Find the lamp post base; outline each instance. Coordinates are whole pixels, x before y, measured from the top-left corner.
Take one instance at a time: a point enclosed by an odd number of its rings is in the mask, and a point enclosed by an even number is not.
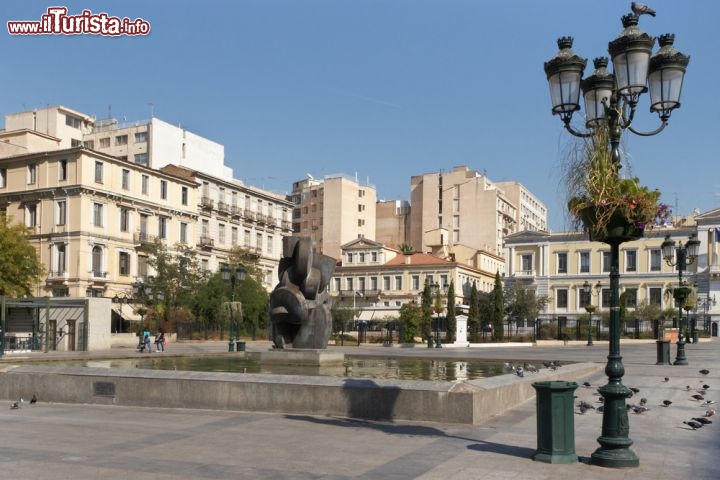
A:
[[[234,337],[232,336],[229,337],[228,346],[228,352],[234,352],[235,350],[235,346]]]
[[[676,343],[677,347],[677,353],[676,358],[673,365],[689,365],[685,353],[685,341],[682,335],[680,335]]]
[[[597,389],[604,399],[603,422],[602,436],[598,437],[597,441],[601,445],[591,456],[590,463],[599,466],[613,468],[630,468],[639,466],[639,458],[630,448],[633,442],[628,436],[629,430],[629,423],[625,399],[631,394],[630,390],[620,383],[611,383]]]

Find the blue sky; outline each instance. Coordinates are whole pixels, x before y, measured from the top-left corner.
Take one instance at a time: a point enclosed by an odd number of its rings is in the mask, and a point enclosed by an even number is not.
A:
[[[16,0],[0,4],[1,20],[39,20],[49,6],[64,5],[72,15],[87,9],[112,16],[146,19],[151,25],[150,35],[133,37],[78,35],[11,36],[4,26],[0,38],[3,77],[0,114],[60,104],[103,118],[148,119],[152,106],[156,116],[225,145],[226,161],[245,182],[284,194],[308,172],[317,178],[341,172],[375,184],[380,199],[409,199],[410,176],[466,165],[496,181],[517,180],[536,194],[549,208],[550,227],[555,231],[569,229],[558,167],[571,137],[552,114],[543,63],[556,54],[558,36],[573,35],[575,52],[588,59],[588,75],[594,57],[607,55],[607,43],[621,32],[620,16],[629,12],[630,1],[533,0],[495,1],[467,0],[370,0],[102,1],[39,2],[34,0]],[[641,18],[640,27],[652,35],[676,33],[675,47],[691,56],[680,108],[673,113],[668,129],[654,137],[624,136],[633,174],[661,193],[680,215],[720,207],[720,97],[715,93],[718,80],[720,1],[647,0],[658,16]],[[635,128],[652,131],[660,121],[649,110],[649,98],[641,98]]]

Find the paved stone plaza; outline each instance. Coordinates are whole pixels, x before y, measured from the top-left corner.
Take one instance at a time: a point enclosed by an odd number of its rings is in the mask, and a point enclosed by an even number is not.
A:
[[[640,459],[639,468],[616,470],[587,465],[590,455],[598,446],[596,439],[601,431],[602,415],[591,411],[575,415],[575,447],[581,461],[568,465],[551,465],[530,460],[537,446],[535,404],[533,400],[478,425],[446,424],[417,421],[389,422],[364,421],[339,417],[255,413],[247,412],[128,407],[45,403],[41,397],[36,405],[23,404],[20,410],[9,409],[11,399],[0,412],[0,467],[3,479],[223,479],[227,478],[290,479],[496,479],[504,478],[531,479],[665,479],[690,478],[694,480],[720,478],[717,460],[720,449],[720,421],[694,431],[682,422],[701,415],[708,409],[690,397],[704,384],[711,386],[705,399],[720,400],[720,342],[710,341],[686,347],[689,366],[656,365],[656,343],[622,344],[626,373],[623,383],[641,390],[628,403],[647,397],[649,412],[629,415],[632,447]],[[548,360],[606,362],[607,344],[599,342],[592,348],[583,345],[452,349],[417,349],[370,347],[336,347],[352,355],[420,355],[447,358],[500,358],[508,360]],[[167,356],[225,351],[226,343],[173,343]],[[577,389],[578,400],[596,402],[595,388],[606,382],[603,372],[585,378],[593,387]],[[131,349],[114,349],[108,352],[77,352],[73,357],[100,358],[138,355]],[[64,359],[72,354],[31,354],[44,359]],[[247,343],[250,351],[269,348],[266,342]],[[2,364],[18,361],[8,354]],[[663,400],[673,401],[669,408],[660,406]],[[711,371],[707,376],[698,373],[703,367]]]

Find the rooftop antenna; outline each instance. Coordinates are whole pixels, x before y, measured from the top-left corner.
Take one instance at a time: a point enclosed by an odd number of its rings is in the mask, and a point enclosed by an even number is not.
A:
[[[151,117],[150,117],[151,119],[154,118],[154,103],[151,102],[147,104],[150,106]]]
[[[112,119],[111,106],[111,104],[108,104],[108,119]]]

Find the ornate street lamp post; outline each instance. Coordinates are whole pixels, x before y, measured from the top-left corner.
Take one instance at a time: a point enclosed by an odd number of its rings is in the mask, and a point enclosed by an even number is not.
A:
[[[615,175],[619,174],[620,156],[619,144],[623,131],[628,130],[638,135],[649,136],[657,134],[666,127],[672,110],[679,107],[681,88],[689,57],[673,48],[674,35],[666,34],[659,37],[660,50],[651,59],[652,47],[656,39],[638,28],[639,15],[629,14],[622,17],[624,31],[607,46],[613,65],[613,74],[607,70],[608,60],[605,56],[595,59],[595,70],[587,79],[581,80],[587,61],[571,51],[573,38],[564,36],[558,40],[559,52],[544,65],[550,88],[553,115],[559,115],[567,131],[576,137],[591,137],[597,128],[607,128],[612,158],[616,166]],[[620,352],[619,257],[619,245],[630,239],[621,237],[608,237],[602,240],[611,247],[610,268],[610,336],[608,361],[605,371],[608,377],[608,384],[598,389],[605,399],[602,433],[598,440],[600,446],[591,456],[591,464],[616,468],[639,466],[639,459],[630,448],[629,427],[625,399],[629,397],[631,391],[621,383],[624,369]],[[649,83],[651,110],[658,113],[661,124],[655,131],[641,132],[631,127],[640,95],[648,90]],[[581,132],[570,125],[574,111],[580,110],[579,96],[582,89],[586,108],[585,125],[589,131]]]
[[[677,344],[677,353],[674,365],[689,365],[685,355],[685,340],[683,335],[682,314],[682,310],[686,300],[692,291],[692,288],[683,282],[683,271],[687,269],[688,265],[693,264],[697,256],[700,242],[693,233],[684,245],[678,241],[676,247],[676,242],[667,235],[661,246],[662,255],[668,265],[678,267],[679,288],[673,289],[673,296],[677,303],[679,316],[678,321],[679,332]]]
[[[597,309],[592,303],[592,296],[598,296],[602,290],[602,286],[599,280],[594,287],[595,292],[592,292],[593,288],[588,281],[585,281],[583,285],[583,292],[585,293],[587,300],[585,307],[586,311],[589,315],[588,323],[587,346],[594,346],[592,335],[592,313]]]
[[[239,265],[235,269],[231,269],[226,263],[221,266],[221,278],[225,281],[229,281],[231,285],[231,303],[230,314],[231,316],[230,321],[228,351],[233,353],[234,349],[234,334],[233,329],[235,320],[232,308],[235,301],[235,287],[237,281],[243,282],[246,276],[246,272],[245,268]]]
[[[712,298],[708,295],[700,299],[698,303],[698,307],[702,308],[704,312],[703,323],[704,324],[703,328],[706,333],[711,333],[710,323],[709,321],[708,312],[710,308],[716,305],[716,299],[714,294]]]

